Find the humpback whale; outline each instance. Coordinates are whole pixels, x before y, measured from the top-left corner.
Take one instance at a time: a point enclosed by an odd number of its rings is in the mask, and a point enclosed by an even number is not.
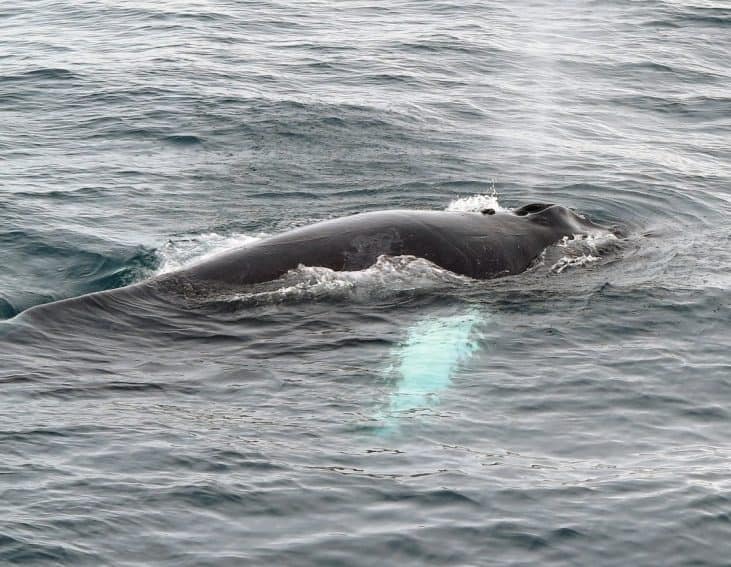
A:
[[[562,206],[547,204],[529,204],[509,212],[486,209],[480,212],[463,212],[412,210],[390,210],[362,213],[316,223],[284,232],[214,256],[189,267],[124,287],[35,306],[19,314],[24,319],[34,318],[48,322],[55,314],[63,314],[61,321],[72,321],[85,317],[90,308],[106,309],[122,318],[131,304],[143,304],[154,311],[153,305],[169,296],[181,292],[188,298],[212,288],[233,288],[275,280],[301,265],[328,268],[337,271],[357,271],[373,266],[381,255],[420,257],[455,273],[477,279],[488,279],[517,274],[527,269],[546,248],[566,237],[603,232],[607,229]]]
[[[337,271],[353,271],[368,268],[382,255],[398,256],[407,255],[422,258],[455,273],[477,279],[487,279],[520,273],[528,268],[544,249],[566,237],[595,232],[602,228],[568,208],[558,205],[536,203],[523,206],[511,212],[486,209],[480,212],[459,212],[416,210],[388,210],[362,213],[316,223],[284,232],[218,255],[208,260],[183,270],[175,274],[193,283],[237,286],[274,280],[300,265],[324,267]]]

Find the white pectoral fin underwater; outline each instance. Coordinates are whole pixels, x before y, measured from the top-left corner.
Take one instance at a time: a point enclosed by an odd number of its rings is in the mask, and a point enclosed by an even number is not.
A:
[[[402,422],[434,409],[439,405],[441,396],[450,388],[460,368],[467,364],[480,347],[481,332],[480,327],[486,323],[488,316],[476,307],[468,307],[453,313],[442,315],[435,314],[418,320],[406,329],[404,340],[391,350],[390,357],[391,363],[382,373],[384,381],[390,385],[386,399],[373,417],[379,421],[378,433],[387,435],[396,431]]]

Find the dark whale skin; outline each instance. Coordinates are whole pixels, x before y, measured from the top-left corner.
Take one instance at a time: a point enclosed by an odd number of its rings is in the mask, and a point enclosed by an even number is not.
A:
[[[409,255],[423,258],[455,273],[477,279],[487,279],[519,273],[527,269],[546,247],[569,235],[589,233],[598,227],[571,210],[558,205],[533,204],[525,206],[511,213],[488,210],[481,212],[461,212],[406,210],[391,210],[363,213],[321,222],[288,231],[219,255],[177,274],[192,282],[215,283],[237,286],[274,280],[300,265],[324,267],[339,271],[362,270],[374,264],[380,255]]]

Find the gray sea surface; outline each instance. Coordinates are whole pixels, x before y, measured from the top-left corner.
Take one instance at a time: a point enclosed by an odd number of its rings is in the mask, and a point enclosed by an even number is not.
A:
[[[439,1],[3,0],[0,17],[0,565],[505,565],[728,566],[731,558],[731,3],[719,0],[516,2]],[[560,203],[622,233],[555,245],[525,274],[487,281],[472,281],[413,258],[384,258],[362,273],[303,266],[267,286],[189,295],[170,291],[104,294],[66,303],[51,302],[138,283],[264,236],[323,219],[386,208],[477,210],[485,206],[511,208],[533,202]]]

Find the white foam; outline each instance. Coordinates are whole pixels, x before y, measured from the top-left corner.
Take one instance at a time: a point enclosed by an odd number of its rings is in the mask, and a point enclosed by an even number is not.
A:
[[[616,244],[619,240],[616,235],[608,231],[597,230],[597,231],[589,234],[575,235],[571,237],[565,237],[557,243],[558,247],[563,249],[565,254],[550,266],[550,271],[556,273],[561,273],[567,269],[587,266],[600,260],[602,255],[602,251]]]
[[[585,248],[597,254],[601,249],[616,244],[619,240],[617,236],[608,230],[597,229],[589,234],[576,234],[569,237],[563,237],[556,245],[563,248]]]
[[[596,262],[601,258],[590,254],[584,254],[586,255],[574,256],[563,256],[551,266],[550,271],[556,273],[560,273],[569,268],[582,267],[592,263]]]
[[[472,280],[444,269],[424,259],[411,256],[398,256],[394,257],[381,255],[373,266],[359,271],[337,271],[323,267],[299,266],[271,284],[277,288],[250,293],[234,294],[221,299],[232,301],[259,301],[272,302],[326,297],[335,298],[368,299],[380,296],[387,296],[400,291],[423,290],[438,288],[453,285],[465,285]]]
[[[445,210],[451,212],[479,212],[486,209],[493,209],[497,212],[510,212],[510,210],[503,207],[499,204],[497,191],[493,187],[489,194],[478,194],[468,197],[464,197],[451,201]]]

